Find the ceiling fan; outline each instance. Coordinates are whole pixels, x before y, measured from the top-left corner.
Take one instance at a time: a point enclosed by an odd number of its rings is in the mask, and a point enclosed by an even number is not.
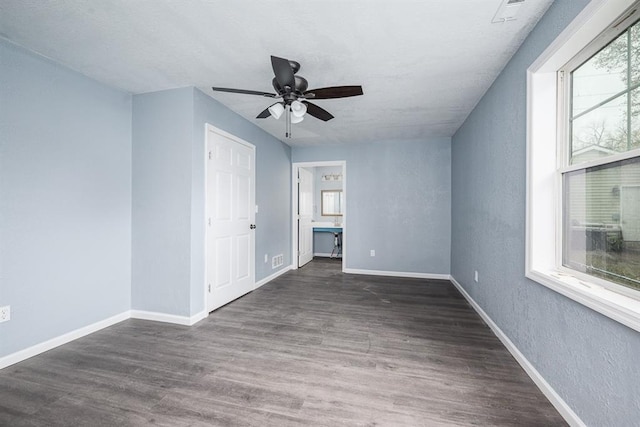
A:
[[[211,87],[216,91],[263,96],[268,98],[281,99],[281,101],[275,103],[263,110],[256,118],[262,119],[272,116],[278,120],[284,112],[286,121],[286,137],[291,139],[291,124],[301,122],[307,113],[312,116],[324,121],[331,120],[335,116],[322,108],[308,101],[308,99],[320,100],[340,98],[363,95],[362,86],[338,86],[307,90],[309,84],[305,78],[296,74],[301,67],[298,62],[282,58],[271,56],[272,66],[275,76],[271,81],[276,93],[272,93],[231,88]]]

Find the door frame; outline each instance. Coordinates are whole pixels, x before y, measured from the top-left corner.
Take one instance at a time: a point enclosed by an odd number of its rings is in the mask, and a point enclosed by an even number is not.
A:
[[[343,242],[348,242],[347,237],[347,204],[348,199],[347,190],[347,163],[344,159],[337,161],[292,162],[292,185],[291,189],[292,197],[291,196],[292,203],[291,207],[292,217],[292,262],[291,269],[298,269],[298,246],[299,242],[298,227],[298,199],[299,199],[297,182],[298,178],[298,168],[306,168],[330,166],[341,166],[343,178],[342,184],[343,188],[343,195],[345,202],[343,209],[342,226],[343,238]],[[345,272],[347,255],[343,248],[341,261],[342,263],[342,271]]]
[[[253,150],[254,156],[254,174],[252,183],[254,190],[256,201],[257,199],[257,188],[256,184],[257,180],[255,165],[257,164],[256,151],[256,147],[247,141],[217,127],[205,122],[205,134],[203,156],[204,169],[203,188],[203,218],[202,216],[204,231],[203,235],[204,251],[204,258],[203,262],[204,266],[203,289],[204,295],[204,310],[207,316],[211,313],[208,308],[209,306],[208,278],[209,268],[207,260],[208,258],[208,246],[207,242],[208,234],[207,195],[208,185],[207,179],[208,165],[208,136],[210,131],[230,139]],[[256,256],[256,232],[252,233],[254,256],[254,261],[250,267],[251,271],[250,273],[254,291],[256,289],[255,278]]]

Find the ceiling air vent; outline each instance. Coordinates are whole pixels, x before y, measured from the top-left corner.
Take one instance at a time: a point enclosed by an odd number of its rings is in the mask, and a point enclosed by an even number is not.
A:
[[[492,23],[502,23],[515,20],[520,7],[524,4],[525,0],[503,0],[495,15],[492,20]]]

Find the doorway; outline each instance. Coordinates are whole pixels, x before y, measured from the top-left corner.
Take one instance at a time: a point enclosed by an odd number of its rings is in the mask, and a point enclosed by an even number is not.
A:
[[[313,258],[314,250],[313,235],[320,235],[312,230],[321,228],[325,231],[332,231],[326,227],[338,227],[341,232],[339,242],[340,246],[339,250],[343,272],[346,267],[346,252],[342,250],[347,239],[347,218],[346,203],[342,203],[340,215],[323,216],[321,209],[322,202],[320,196],[323,188],[325,176],[317,175],[316,172],[323,169],[336,171],[326,176],[327,180],[339,181],[339,186],[341,190],[341,200],[347,200],[346,161],[325,161],[321,162],[300,162],[292,164],[292,240],[293,268],[297,269]],[[312,182],[320,185],[313,185],[311,191],[305,181],[311,179],[308,172],[313,172],[315,176]],[[327,254],[315,254],[322,256],[335,255],[339,252],[329,249]],[[313,195],[313,204],[309,205],[309,190]],[[308,209],[312,209],[312,216],[309,215]],[[331,242],[335,242],[332,237]]]
[[[205,202],[206,210],[205,279],[206,311],[210,312],[238,298],[254,289],[255,271],[255,146],[208,124],[206,130],[206,167]]]

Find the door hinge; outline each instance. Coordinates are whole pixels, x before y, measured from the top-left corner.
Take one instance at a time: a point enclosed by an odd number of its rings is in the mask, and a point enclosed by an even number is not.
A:
[[[212,158],[212,151],[209,151],[208,154],[208,159],[211,160]]]
[[[212,222],[210,216],[208,219],[208,225],[211,226]]]
[[[208,291],[210,294],[211,290],[211,285],[209,282],[208,287]]]

